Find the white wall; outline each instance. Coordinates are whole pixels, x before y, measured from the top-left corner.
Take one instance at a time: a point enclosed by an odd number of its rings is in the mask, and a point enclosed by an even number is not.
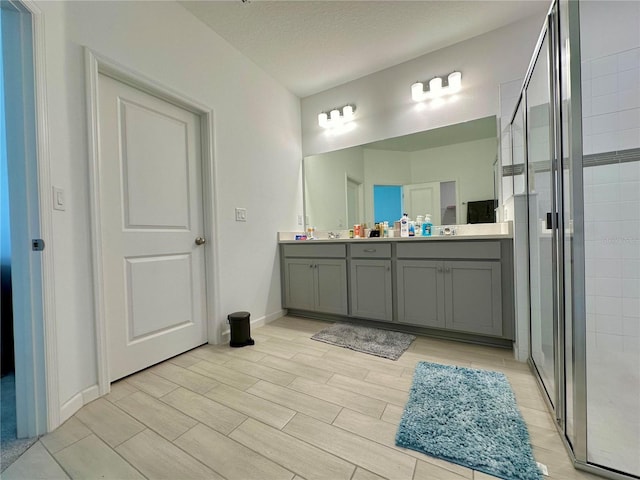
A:
[[[458,215],[459,223],[466,224],[466,201],[486,200],[494,198],[493,164],[497,155],[497,141],[494,137],[470,142],[467,142],[424,150],[411,153],[412,183],[432,182],[437,181],[442,182],[455,180],[458,199]]]
[[[237,310],[249,310],[253,319],[280,313],[281,304],[276,231],[295,229],[296,214],[302,214],[301,183],[301,156],[299,100],[179,5],[171,2],[57,2],[39,1],[38,6],[45,16],[48,116],[52,183],[66,191],[67,210],[53,213],[54,238],[48,243],[54,251],[60,399],[63,405],[83,390],[97,383],[91,264],[87,136],[83,50],[85,46],[212,108],[215,113],[215,160],[217,169],[218,231],[211,244],[217,243],[219,251],[219,318],[214,319],[220,330],[225,327],[227,313]],[[234,207],[247,207],[248,222],[239,224],[234,221]]]
[[[499,114],[498,88],[501,83],[521,78],[525,73],[542,25],[543,18],[536,16],[514,24],[417,58],[393,67],[303,99],[302,104],[303,155],[316,154],[416,132]],[[463,88],[456,101],[435,109],[424,103],[416,103],[411,99],[410,86],[416,81],[425,81],[436,75],[445,75],[455,70],[461,71]],[[356,104],[356,116],[351,129],[341,132],[334,132],[322,129],[317,122],[319,112],[349,103]]]
[[[309,224],[322,231],[341,230],[352,228],[352,225],[347,226],[347,205],[346,182],[347,177],[363,184],[365,179],[363,149],[359,147],[304,158],[305,180],[306,214]]]

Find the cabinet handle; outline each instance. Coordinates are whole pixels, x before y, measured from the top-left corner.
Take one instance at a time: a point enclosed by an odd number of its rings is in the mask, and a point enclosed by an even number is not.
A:
[[[443,272],[443,267],[439,266],[438,268],[437,266],[437,272]]]
[[[365,252],[372,253],[376,252],[376,249],[374,248],[370,248],[372,249],[364,249],[363,251]]]
[[[386,269],[388,271],[390,271],[390,266],[387,266]]]
[[[445,270],[445,272],[449,273],[451,270],[451,268],[450,267],[446,267]]]

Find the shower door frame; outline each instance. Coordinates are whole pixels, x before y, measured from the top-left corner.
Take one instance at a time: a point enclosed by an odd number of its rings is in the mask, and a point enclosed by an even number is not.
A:
[[[529,171],[528,144],[529,121],[527,117],[527,88],[546,35],[549,49],[550,113],[552,200],[552,225],[554,324],[554,351],[555,393],[552,403],[532,357],[531,333],[529,337],[529,364],[550,410],[554,415],[557,429],[575,467],[610,479],[627,480],[637,478],[606,467],[588,463],[587,453],[587,401],[585,253],[582,113],[582,101],[579,2],[574,0],[553,0],[539,38],[510,122],[510,130],[522,103],[524,133],[525,173],[527,200],[529,206]],[[565,200],[571,199],[569,218],[565,218]],[[568,234],[570,242],[570,251],[564,249]],[[565,263],[569,258],[571,267],[570,278]],[[573,430],[569,431],[567,420],[571,416]],[[572,181],[566,192],[564,179]],[[571,393],[570,405],[567,404],[567,392]],[[527,207],[527,225],[531,221]],[[531,310],[528,323],[531,329]],[[528,235],[529,249],[532,242]],[[513,149],[513,133],[510,140]]]

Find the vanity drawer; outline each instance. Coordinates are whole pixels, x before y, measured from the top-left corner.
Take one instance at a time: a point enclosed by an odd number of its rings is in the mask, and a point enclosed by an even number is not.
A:
[[[346,255],[346,244],[327,244],[323,245],[315,243],[306,244],[292,244],[283,245],[283,251],[284,257],[290,257],[337,258],[344,258]]]
[[[403,258],[449,259],[492,259],[499,260],[501,257],[500,241],[474,241],[444,240],[442,241],[423,242],[417,243],[404,242],[397,245],[397,258]]]
[[[353,244],[349,245],[351,257],[356,258],[391,258],[391,245],[383,243],[374,243],[372,244]]]

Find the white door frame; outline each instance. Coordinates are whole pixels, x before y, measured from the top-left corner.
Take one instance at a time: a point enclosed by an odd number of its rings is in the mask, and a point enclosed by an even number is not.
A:
[[[110,383],[107,333],[108,327],[106,321],[103,290],[104,284],[102,258],[103,248],[102,244],[100,191],[101,163],[99,143],[98,77],[101,73],[194,113],[200,117],[202,145],[202,170],[204,218],[204,233],[208,240],[205,255],[207,314],[206,324],[208,341],[215,344],[220,342],[221,329],[215,322],[220,318],[218,270],[218,248],[216,240],[217,225],[216,221],[218,208],[214,154],[214,114],[212,109],[119,64],[85,47],[85,67],[89,144],[89,177],[90,185],[94,302],[99,394],[104,395],[110,391]]]
[[[33,81],[25,81],[22,86],[33,92],[33,105],[23,105],[22,111],[27,124],[35,123],[35,132],[24,132],[24,148],[25,168],[19,177],[9,178],[10,184],[23,192],[18,202],[12,202],[11,212],[12,226],[18,225],[20,230],[12,234],[12,264],[18,275],[18,282],[14,285],[13,296],[22,317],[30,321],[14,322],[14,342],[20,347],[15,349],[17,434],[21,437],[40,435],[59,426],[60,406],[58,390],[57,341],[56,333],[52,209],[46,90],[46,77],[44,21],[40,10],[32,0],[9,0],[8,4],[20,15],[24,33],[29,22],[32,36],[21,38],[22,59],[33,57],[33,70],[29,76]],[[34,254],[31,249],[31,238],[44,238],[45,250]]]

